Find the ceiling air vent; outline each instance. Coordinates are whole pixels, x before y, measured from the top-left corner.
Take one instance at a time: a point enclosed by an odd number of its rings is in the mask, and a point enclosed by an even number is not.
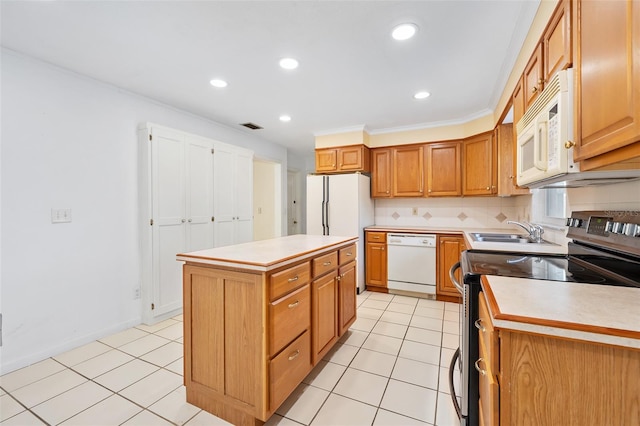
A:
[[[246,127],[250,129],[255,130],[264,129],[260,126],[250,122],[245,122],[247,123],[242,123],[239,125]]]

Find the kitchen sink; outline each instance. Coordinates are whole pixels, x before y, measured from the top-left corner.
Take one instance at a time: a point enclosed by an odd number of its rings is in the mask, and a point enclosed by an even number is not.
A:
[[[528,235],[524,234],[513,234],[491,233],[470,233],[470,235],[474,241],[481,242],[503,243],[526,244],[530,243],[533,244],[553,244],[549,242],[544,240],[539,243],[532,241]]]

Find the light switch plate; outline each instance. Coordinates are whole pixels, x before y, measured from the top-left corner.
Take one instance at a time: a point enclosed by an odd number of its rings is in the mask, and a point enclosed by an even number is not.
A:
[[[52,207],[51,212],[51,222],[54,223],[68,223],[72,221],[71,209],[70,208],[66,209],[53,209]]]

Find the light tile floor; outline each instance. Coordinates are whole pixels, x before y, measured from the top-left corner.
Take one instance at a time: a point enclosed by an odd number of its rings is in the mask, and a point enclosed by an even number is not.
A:
[[[459,305],[416,298],[364,291],[358,298],[358,318],[349,331],[275,413],[266,425],[420,425],[459,426],[449,393],[447,368],[458,341],[458,315]],[[228,423],[185,402],[185,389],[183,385],[182,315],[151,326],[141,325],[107,337],[0,377],[0,425],[7,425],[172,425],[224,425]]]

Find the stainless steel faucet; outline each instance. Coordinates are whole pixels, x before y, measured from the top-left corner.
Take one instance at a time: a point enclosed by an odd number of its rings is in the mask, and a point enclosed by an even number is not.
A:
[[[527,222],[522,223],[515,221],[507,221],[507,224],[512,224],[517,225],[523,228],[529,234],[529,238],[533,241],[537,243],[542,243],[542,235],[544,232],[543,226],[536,224],[531,224]]]

